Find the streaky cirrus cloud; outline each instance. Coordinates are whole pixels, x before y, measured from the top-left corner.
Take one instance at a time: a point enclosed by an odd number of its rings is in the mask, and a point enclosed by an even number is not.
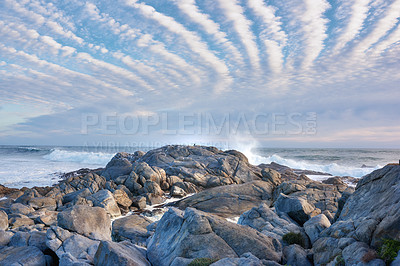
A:
[[[166,113],[171,122],[186,117],[215,116],[215,123],[222,123],[226,117],[255,122],[254,116],[270,118],[277,114],[307,117],[307,113],[315,113],[318,119],[318,130],[316,136],[290,135],[257,135],[252,137],[266,142],[292,143],[296,142],[307,143],[314,140],[322,145],[338,140],[342,143],[369,143],[373,146],[396,144],[398,134],[400,89],[400,0],[379,1],[375,0],[297,0],[293,1],[263,0],[200,1],[190,0],[158,1],[154,0],[82,1],[27,0],[23,1],[3,0],[0,6],[0,144],[28,142],[45,144],[46,140],[76,143],[91,137],[99,139],[172,139],[167,133],[180,124],[175,121],[162,128]],[[115,113],[117,122],[129,115],[149,119],[157,116],[158,121],[147,121],[152,129],[150,134],[144,136],[117,134],[110,137],[100,127],[87,136],[80,135],[81,115],[95,112],[101,119]],[[228,134],[215,136],[192,136],[192,138],[229,139]]]

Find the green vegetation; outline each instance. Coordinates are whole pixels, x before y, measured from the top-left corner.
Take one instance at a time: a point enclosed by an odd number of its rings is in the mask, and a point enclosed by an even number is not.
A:
[[[335,266],[345,266],[345,262],[343,257],[341,256],[343,255],[340,255],[336,257],[336,261]]]
[[[400,249],[400,241],[399,241],[392,239],[383,239],[383,243],[381,247],[380,247],[378,251],[380,258],[384,260],[388,266],[394,259],[395,259]]]
[[[303,236],[299,233],[298,233],[291,232],[284,235],[283,236],[283,241],[289,245],[296,244],[297,244],[305,248],[305,240]]]
[[[193,260],[188,266],[208,266],[213,263],[217,261],[216,259],[206,258],[197,258]]]

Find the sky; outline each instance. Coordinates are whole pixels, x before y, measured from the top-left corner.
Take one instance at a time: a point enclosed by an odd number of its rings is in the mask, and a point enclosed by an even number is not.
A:
[[[187,143],[216,144],[247,140],[268,147],[341,147],[400,148],[400,0],[295,0],[291,1],[269,0],[132,0],[98,1],[67,0],[63,1],[25,0],[2,0],[0,4],[0,144],[53,145],[109,145]]]

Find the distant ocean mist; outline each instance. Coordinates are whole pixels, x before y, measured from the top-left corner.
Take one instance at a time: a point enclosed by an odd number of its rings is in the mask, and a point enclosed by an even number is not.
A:
[[[120,151],[131,152],[138,150],[148,151],[154,147],[84,147],[30,146],[0,146],[0,184],[10,187],[20,188],[24,186],[28,187],[52,185],[58,181],[60,174],[84,168],[95,168],[104,167],[115,154]],[[247,146],[236,148],[247,156],[252,164],[270,163],[274,162],[297,169],[304,169],[330,173],[339,176],[351,176],[359,178],[391,162],[398,162],[400,155],[400,150],[388,149],[296,149],[260,148],[253,148]]]

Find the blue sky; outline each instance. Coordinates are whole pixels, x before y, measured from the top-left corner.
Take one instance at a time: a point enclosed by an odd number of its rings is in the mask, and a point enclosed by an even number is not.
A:
[[[152,0],[82,1],[2,0],[0,4],[0,144],[30,144],[87,145],[98,143],[156,143],[214,143],[238,139],[250,139],[264,146],[279,147],[400,147],[400,0],[346,0],[340,1],[312,0],[279,1],[253,0],[184,0],[162,1]],[[210,121],[225,128],[217,131],[201,130],[210,126]],[[141,130],[130,130],[135,123],[140,124]]]

